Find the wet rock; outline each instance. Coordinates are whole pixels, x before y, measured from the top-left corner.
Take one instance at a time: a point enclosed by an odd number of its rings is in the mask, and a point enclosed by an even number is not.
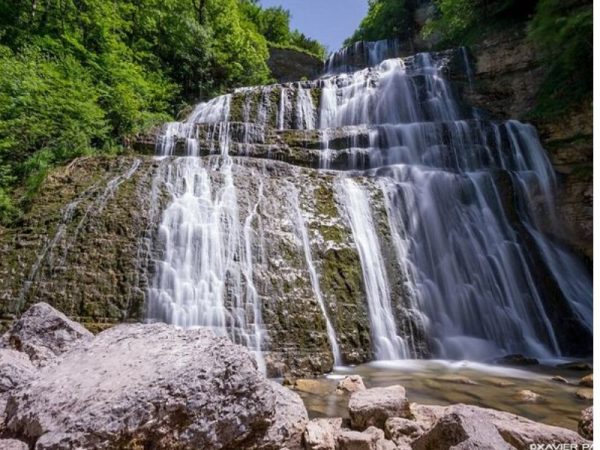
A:
[[[533,445],[550,445],[558,443],[567,443],[576,445],[591,444],[575,432],[565,429],[537,423],[513,414],[467,405],[460,404],[448,407],[432,428],[412,443],[412,449],[417,450],[426,449],[447,450],[451,448],[462,449],[511,449],[528,450]]]
[[[593,374],[591,374],[581,378],[578,385],[586,387],[593,388]]]
[[[553,381],[560,383],[567,384],[569,383],[568,380],[563,377],[559,376],[554,376],[550,379]]]
[[[31,362],[28,356],[24,353],[9,349],[0,349],[0,393],[4,393],[23,385],[32,380],[37,371]]]
[[[398,446],[402,448],[410,448],[410,443],[420,437],[424,433],[425,429],[422,423],[413,420],[402,418],[389,418],[385,424],[385,431],[386,437],[394,442]]]
[[[528,366],[531,365],[538,365],[539,361],[535,358],[527,357],[521,354],[510,354],[512,355],[507,355],[496,360],[495,362],[499,364]]]
[[[0,439],[0,450],[29,450],[29,446],[25,443],[21,441],[13,439]]]
[[[389,387],[369,389],[353,393],[350,398],[348,408],[352,427],[359,430],[364,430],[370,426],[374,426],[383,429],[388,418],[395,417],[410,417],[410,406],[406,397],[405,390],[402,386],[397,385]]]
[[[351,375],[342,379],[338,384],[336,390],[337,394],[352,393],[366,390],[366,387],[361,376],[357,375]]]
[[[438,377],[437,376],[436,380],[447,383],[451,383],[467,385],[473,385],[477,384],[476,382],[468,378],[469,377],[454,375],[446,375]]]
[[[43,368],[40,373],[28,386],[11,393],[8,402],[5,435],[35,444],[37,450],[61,448],[142,448],[149,446],[156,449],[236,448],[299,449],[303,432],[308,420],[306,410],[300,398],[293,392],[267,379],[257,371],[255,360],[247,349],[233,344],[228,339],[216,336],[208,330],[183,330],[163,324],[146,325],[121,325],[108,330],[63,355],[56,365]]]
[[[582,411],[578,424],[578,431],[580,435],[586,439],[593,440],[593,407],[589,407]]]
[[[588,388],[583,388],[585,389],[580,389],[575,393],[576,397],[582,400],[591,401],[593,400],[593,390]]]
[[[2,347],[19,351],[28,355],[32,363],[39,367],[48,364],[59,355],[73,348],[82,344],[93,337],[92,333],[79,324],[69,319],[65,315],[44,303],[37,303],[28,309],[1,338],[0,343]]]
[[[304,445],[307,450],[335,450],[337,436],[341,430],[342,422],[342,418],[335,418],[333,419],[315,419],[308,422],[304,435]]]
[[[514,382],[499,378],[489,378],[485,380],[487,381],[494,386],[499,387],[508,387],[515,386]]]
[[[523,402],[530,403],[535,403],[539,402],[543,400],[543,397],[536,393],[530,390],[522,390],[517,393],[517,399]]]
[[[588,371],[588,372],[592,371],[592,366],[588,363],[584,361],[576,361],[578,362],[573,362],[561,364],[560,364],[555,367],[562,369],[577,371]]]

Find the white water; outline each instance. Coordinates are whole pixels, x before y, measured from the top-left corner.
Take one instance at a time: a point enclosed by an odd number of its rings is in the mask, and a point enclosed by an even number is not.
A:
[[[261,88],[258,108],[251,107],[252,89],[244,90],[243,121],[266,125],[270,116],[281,131],[292,123],[297,130],[321,130],[321,168],[350,170],[349,176],[376,177],[383,196],[396,265],[384,260],[370,204],[370,193],[363,184],[348,177],[339,183],[337,195],[345,210],[359,254],[369,310],[372,340],[377,359],[397,359],[419,355],[417,330],[425,329],[434,357],[481,360],[508,353],[523,353],[545,359],[562,355],[557,324],[550,320],[552,309],[531,252],[539,253],[544,268],[554,279],[572,317],[591,331],[592,283],[586,268],[566,249],[549,236],[561,236],[561,225],[555,209],[556,182],[553,169],[533,127],[516,121],[499,123],[482,120],[469,108],[459,103],[441,68],[450,54],[420,54],[410,58],[381,60],[387,51],[379,44],[367,52],[368,69],[282,86],[279,104],[270,104],[271,87]],[[261,319],[260,299],[253,284],[253,249],[256,242],[252,224],[260,199],[241,226],[227,142],[215,142],[223,159],[210,169],[199,162],[182,163],[171,179],[173,201],[163,220],[165,236],[192,233],[180,225],[189,213],[207,237],[170,242],[175,252],[166,259],[153,286],[155,303],[160,306],[158,317],[190,326],[207,325],[227,332],[260,354],[267,334]],[[228,140],[228,105],[232,97],[225,95],[197,108],[187,122],[168,125],[163,136],[162,155],[173,154],[177,140],[184,140],[187,155],[198,155],[194,123],[211,123],[220,139]],[[303,220],[298,220],[306,260],[316,300],[324,316],[334,357],[337,343],[333,321],[328,317]],[[405,298],[398,298],[388,287],[390,266],[399,271]],[[234,307],[223,305],[223,280],[233,276]],[[336,67],[351,67],[355,55],[343,52],[337,56]],[[468,83],[474,80],[464,48],[457,54],[466,66]],[[399,326],[395,310],[408,312],[413,322]],[[222,186],[210,184],[210,170],[223,175]],[[190,267],[176,265],[191,251]],[[314,88],[321,91],[319,106],[313,101]],[[239,252],[243,270],[230,258]],[[346,138],[348,148],[340,149],[340,137]],[[179,285],[192,286],[189,292]]]
[[[389,284],[374,221],[369,204],[370,200],[367,193],[352,179],[346,178],[340,181],[338,195],[345,208],[351,227],[360,258],[368,305],[372,336],[376,358],[382,360],[393,360],[408,357],[409,353],[404,342],[397,332],[389,288]]]
[[[254,351],[259,368],[264,371],[265,365],[262,350],[264,335],[261,313],[260,299],[253,281],[253,257],[254,231],[252,225],[262,198],[262,186],[259,190],[258,199],[242,226],[241,222],[236,189],[234,183],[233,162],[229,155],[229,114],[230,96],[222,96],[208,103],[199,105],[186,123],[167,125],[161,152],[162,156],[171,154],[175,145],[174,138],[186,137],[188,157],[176,159],[169,167],[166,183],[172,200],[164,212],[159,231],[163,252],[162,260],[157,262],[157,269],[149,294],[149,317],[184,327],[207,326],[220,334],[226,334]],[[198,158],[194,123],[213,123],[219,141],[211,142],[212,150],[221,156],[211,162]],[[225,306],[226,290],[232,299],[232,306]],[[213,173],[218,174],[221,183],[215,184]]]

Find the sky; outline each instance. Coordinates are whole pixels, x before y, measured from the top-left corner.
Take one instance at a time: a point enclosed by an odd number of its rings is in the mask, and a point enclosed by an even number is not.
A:
[[[260,0],[263,7],[281,6],[290,11],[292,16],[291,25],[309,37],[317,40],[326,45],[330,52],[338,50],[346,38],[350,37],[366,14],[368,6],[368,0]]]

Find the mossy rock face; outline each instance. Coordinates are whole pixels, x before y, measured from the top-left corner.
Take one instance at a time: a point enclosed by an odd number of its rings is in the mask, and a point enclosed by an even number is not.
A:
[[[153,173],[156,168],[154,159],[146,157],[127,157],[111,158],[97,157],[77,159],[68,166],[57,169],[49,175],[38,195],[34,200],[20,227],[10,230],[1,237],[0,276],[8,281],[1,290],[3,317],[20,314],[32,303],[44,301],[85,323],[112,323],[125,320],[142,320],[144,312],[144,294],[138,287],[146,269],[138,261],[142,239],[146,238],[151,200],[149,194]]]

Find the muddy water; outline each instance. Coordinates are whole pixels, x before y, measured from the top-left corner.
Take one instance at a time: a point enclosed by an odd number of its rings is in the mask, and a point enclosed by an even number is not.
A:
[[[360,374],[367,387],[381,387],[398,384],[406,388],[408,398],[411,402],[442,405],[462,403],[492,408],[521,415],[530,419],[548,424],[576,430],[581,410],[591,405],[591,401],[580,400],[575,393],[582,388],[578,383],[581,377],[589,373],[539,365],[525,368],[495,366],[475,363],[438,361],[404,361],[391,363],[382,362],[347,368],[338,368],[331,374],[317,380],[299,381],[296,390],[303,399],[311,417],[347,417],[347,396],[336,394],[335,390],[338,380],[349,374]],[[542,396],[537,402],[529,403],[519,399],[518,393],[523,390],[530,390]],[[568,384],[551,380],[555,375],[567,379]]]

